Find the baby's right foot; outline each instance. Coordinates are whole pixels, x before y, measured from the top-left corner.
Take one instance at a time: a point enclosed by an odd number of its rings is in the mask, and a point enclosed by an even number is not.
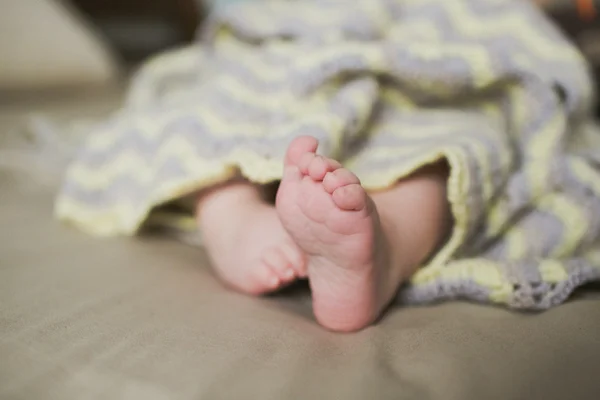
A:
[[[392,298],[398,288],[401,279],[396,269],[391,269],[390,254],[375,204],[362,187],[357,177],[334,160],[315,155],[317,144],[316,138],[302,137],[297,139],[290,145],[286,159],[285,173],[280,186],[277,198],[277,210],[284,226],[308,258],[308,273],[313,295],[313,310],[318,321],[327,328],[337,331],[355,331],[372,324]]]
[[[198,206],[197,215],[203,234],[204,244],[215,271],[224,282],[235,289],[248,294],[259,295],[275,291],[291,283],[297,279],[306,277],[306,266],[303,254],[284,229],[274,207],[263,202],[257,189],[248,183],[235,183],[213,191],[201,197]]]

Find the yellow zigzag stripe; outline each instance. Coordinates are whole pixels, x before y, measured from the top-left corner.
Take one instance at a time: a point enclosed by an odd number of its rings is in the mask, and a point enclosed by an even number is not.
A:
[[[415,37],[422,38],[437,44],[442,41],[443,37],[436,24],[430,20],[423,20],[419,21],[411,20],[407,20],[402,23],[395,25],[387,32],[386,38],[394,42],[398,42],[405,41],[409,38],[413,38]]]
[[[233,177],[236,173],[237,167],[249,179],[258,183],[265,183],[281,178],[282,163],[271,160],[266,160],[250,152],[237,148],[230,156],[213,163],[202,162],[194,157],[182,157],[180,166],[190,171],[194,171],[195,175],[191,174],[181,181],[172,180],[153,183],[151,195],[144,207],[124,202],[112,204],[108,207],[96,208],[71,197],[64,195],[59,196],[55,208],[55,214],[61,220],[76,224],[79,228],[91,234],[103,236],[118,235],[133,235],[153,207],[181,197],[200,189]],[[69,170],[70,179],[84,188],[94,190],[96,186],[106,184],[101,177],[76,168]],[[134,155],[131,159],[124,158],[115,160],[115,164],[125,171],[140,171]],[[143,184],[148,182],[138,175],[127,175]]]
[[[514,225],[508,230],[503,237],[506,243],[506,257],[508,261],[515,261],[522,260],[526,256],[527,252],[527,241],[528,237],[525,233],[525,230],[518,225]]]
[[[559,114],[554,114],[556,115],[535,133],[525,151],[529,150],[531,154],[537,161],[529,165],[526,173],[527,177],[527,181],[530,187],[534,198],[538,197],[544,193],[546,189],[545,184],[549,170],[548,166],[552,155],[552,150],[551,146],[555,144],[561,133],[560,124],[565,118]],[[500,233],[500,230],[511,216],[508,209],[499,205],[491,205],[488,214],[488,225],[486,234],[490,236],[494,236]],[[518,226],[514,226],[506,234],[507,246],[509,249],[513,260],[518,259],[524,255],[527,250],[523,247],[527,240],[524,236],[524,232],[520,232]],[[523,108],[519,109],[515,106],[513,111],[518,112],[517,119],[523,118]],[[520,101],[514,101],[515,105]]]
[[[401,112],[404,110],[412,110],[416,108],[416,103],[407,95],[399,90],[395,89],[388,88],[384,86],[381,90],[381,99],[385,104],[394,108]]]
[[[545,36],[541,35],[521,12],[510,12],[503,14],[498,13],[485,19],[480,15],[473,15],[464,1],[453,1],[441,2],[437,0],[424,2],[442,7],[446,10],[450,20],[455,21],[452,25],[464,38],[487,39],[491,37],[500,35],[509,38],[513,38],[518,35],[518,39],[524,43],[531,53],[549,61],[551,60],[562,61],[570,60],[580,62],[582,58],[577,51],[567,46],[557,46]],[[437,30],[435,37],[443,38],[444,34],[428,19],[414,19],[410,21],[402,21],[402,25],[409,25],[421,30],[420,24],[430,27],[422,28],[427,31]],[[424,5],[422,0],[412,1],[416,5]]]
[[[498,169],[492,172],[491,165],[486,169],[487,173],[482,183],[482,193],[487,204],[493,195],[495,190],[494,183],[491,178],[492,174],[500,174],[503,172],[508,171],[511,165],[511,152],[510,145],[503,114],[499,106],[492,101],[488,101],[481,104],[480,108],[485,115],[488,115],[491,121],[490,123],[498,126],[498,136],[507,136],[498,138],[499,143],[495,150],[497,153],[496,155],[499,160],[499,165],[494,166]],[[491,151],[495,149],[487,149]]]
[[[361,159],[375,160],[382,159],[401,158],[415,152],[415,147],[406,146],[386,149],[378,147],[377,148],[371,147],[347,162],[347,167],[354,170],[359,173],[364,185],[369,188],[375,190],[387,187],[398,179],[406,176],[418,167],[427,163],[435,161],[446,156],[450,151],[430,147],[422,149],[423,153],[428,159],[414,160],[412,164],[398,163],[387,170],[378,169],[370,170],[366,168],[357,171],[356,169],[360,164]],[[485,199],[489,198],[494,190],[489,177],[491,169],[487,156],[487,147],[477,142],[477,137],[465,137],[465,140],[474,140],[470,144],[475,147],[475,155],[478,159],[481,170],[484,175],[483,195]],[[433,129],[429,131],[425,130],[419,132],[430,138],[435,137],[433,132],[447,134],[447,130],[441,129]],[[456,199],[462,196],[454,194],[455,199],[453,203],[464,202]],[[453,168],[459,168],[459,163],[455,162]],[[436,151],[445,155],[443,156],[435,155]],[[461,175],[460,171],[453,171],[454,174]],[[459,138],[452,145],[457,146]],[[464,181],[468,185],[468,179]]]
[[[577,52],[565,46],[560,49],[534,28],[522,13],[508,12],[503,14],[497,13],[489,18],[484,18],[480,15],[474,15],[465,3],[461,1],[449,1],[445,2],[437,2],[436,5],[444,8],[449,18],[453,22],[452,26],[466,38],[474,37],[479,39],[500,34],[513,38],[517,33],[520,39],[525,43],[532,53],[548,60],[563,60],[569,58],[577,57]],[[344,16],[332,22],[336,15],[329,13],[324,13],[317,7],[309,4],[298,11],[298,5],[294,5],[294,12],[303,14],[306,20],[311,21],[306,28],[317,26],[324,30],[327,27],[339,25],[344,20]],[[372,20],[366,22],[385,22],[377,4],[372,5],[367,3],[367,8],[361,17]],[[264,26],[271,25],[276,12],[263,13],[261,9],[251,15]],[[286,12],[293,8],[286,9],[284,6],[281,10],[286,17]],[[440,32],[439,36],[444,35]]]
[[[452,261],[443,268],[435,269],[426,267],[416,272],[411,281],[413,284],[424,285],[434,282],[441,278],[450,281],[463,281],[466,279],[473,278],[478,283],[485,287],[499,289],[505,288],[508,284],[499,272],[499,268],[494,262],[483,259],[474,259],[470,260]]]
[[[136,179],[141,183],[150,181],[162,164],[169,158],[173,158],[179,161],[186,170],[190,172],[190,176],[200,175],[206,170],[210,170],[216,165],[226,162],[235,162],[237,156],[248,158],[263,158],[262,156],[254,154],[250,151],[234,150],[222,158],[213,160],[200,158],[187,140],[180,136],[172,136],[165,141],[151,160],[146,161],[137,148],[129,148],[120,153],[112,155],[112,159],[99,171],[95,168],[90,168],[81,163],[75,164],[69,169],[67,178],[74,181],[83,188],[90,190],[98,190],[104,188],[110,182],[126,171],[130,173],[135,172],[132,178]],[[336,121],[329,118],[314,119],[315,124],[321,125],[324,132],[329,132],[332,144],[339,143],[340,127],[336,125]],[[277,162],[281,169],[281,160],[274,160],[270,162]],[[265,159],[264,163],[269,163]]]
[[[530,140],[525,149],[526,154],[533,160],[526,167],[526,173],[531,190],[533,199],[539,197],[547,188],[548,176],[552,170],[549,167],[553,154],[553,150],[559,142],[560,138],[563,134],[566,122],[565,116],[559,113],[555,113],[552,118],[546,121]]]
[[[567,46],[557,47],[555,43],[540,35],[529,23],[521,13],[498,14],[488,19],[482,19],[479,15],[473,16],[467,6],[460,1],[451,1],[443,3],[450,19],[456,21],[454,27],[462,33],[465,37],[484,38],[501,35],[508,37],[514,37],[515,33],[520,34],[519,39],[526,43],[532,54],[537,54],[541,59],[563,61],[572,60],[574,63],[580,61],[581,57],[576,51]],[[306,7],[307,12],[315,11],[313,18],[327,20],[327,26],[332,25],[329,16],[317,13],[315,7]],[[273,75],[273,66],[263,66],[267,69],[257,66],[255,73],[259,74],[261,70],[265,72],[263,78],[268,81],[268,75]],[[422,24],[427,25],[429,30],[433,29],[431,22],[427,20]],[[302,52],[300,59],[312,58]],[[443,38],[442,31],[436,35]],[[413,20],[410,25],[418,25]],[[473,64],[478,64],[478,60],[473,60]],[[263,21],[268,24],[268,20]]]
[[[563,240],[548,257],[563,258],[573,253],[577,246],[586,235],[589,225],[587,216],[581,206],[568,197],[562,194],[552,193],[541,200],[538,204],[539,209],[549,213],[559,219],[563,226]]]
[[[441,60],[447,57],[455,57],[468,60],[473,69],[470,77],[475,87],[487,86],[499,77],[493,71],[492,62],[485,47],[478,44],[452,44],[432,43],[433,47],[425,46],[421,43],[416,44],[411,41],[398,43],[406,51],[423,60]],[[310,71],[318,71],[320,65],[332,59],[336,59],[345,54],[357,54],[367,62],[367,68],[380,73],[385,73],[389,71],[388,61],[382,51],[383,47],[381,43],[350,43],[346,42],[319,50],[307,55],[304,49],[298,48],[294,53],[292,64],[295,71],[302,71],[306,74]],[[260,61],[255,56],[246,58],[243,67],[255,77],[267,83],[279,84],[284,80],[289,79],[289,70],[284,72]],[[256,94],[261,91],[254,91],[250,85],[243,85],[236,75],[219,78],[221,79],[237,81],[237,87],[233,90],[246,92],[246,96],[256,101]],[[439,76],[431,77],[425,82],[426,75],[418,81],[411,81],[416,85],[434,83],[440,83]],[[278,96],[281,94],[274,94],[268,96]],[[289,43],[290,48],[294,49]]]
[[[162,79],[181,74],[187,74],[191,72],[200,75],[205,56],[204,50],[195,45],[187,45],[187,46],[154,56],[143,65],[133,76],[130,84],[126,103],[132,106],[149,103],[147,101],[156,98],[155,90]]]
[[[539,267],[538,267],[542,278],[544,282],[551,283],[559,283],[564,281],[568,279],[568,275],[565,269],[564,264],[556,260],[550,259],[547,259],[540,261]]]
[[[302,116],[300,110],[296,111],[296,115],[289,124],[283,125],[276,130],[270,126],[249,122],[232,123],[223,117],[217,117],[212,109],[199,106],[190,107],[188,110],[174,109],[161,115],[141,115],[125,118],[118,122],[114,128],[109,130],[104,129],[91,135],[86,147],[96,152],[101,152],[110,148],[116,140],[121,140],[120,133],[130,134],[133,129],[143,140],[150,141],[161,135],[170,123],[189,119],[199,121],[203,127],[210,130],[210,135],[221,140],[234,137],[241,133],[246,137],[256,137],[267,136],[271,138],[281,138],[307,124],[322,126],[323,129],[330,129],[341,123],[336,118],[330,115],[323,101],[314,100],[314,107],[307,107],[302,110]]]
[[[596,247],[587,252],[584,256],[585,259],[589,262],[592,267],[599,270],[600,273],[600,248]]]
[[[600,197],[600,179],[597,171],[592,168],[584,159],[577,157],[572,157],[569,159],[569,163],[574,173],[580,181],[588,186],[593,190],[596,197]]]
[[[232,77],[227,77],[221,81],[225,89],[239,101],[252,105],[256,107],[256,101],[259,97],[263,105],[268,104],[267,113],[269,108],[273,109],[277,108],[281,109],[282,104],[289,103],[288,108],[289,110],[289,105],[294,104],[290,94],[285,92],[278,94],[263,96],[260,91],[255,91],[250,87],[243,85]],[[198,112],[206,125],[215,130],[215,133],[225,135],[235,129],[241,131],[245,131],[249,134],[260,134],[260,129],[255,124],[225,122],[220,118],[216,118],[212,112],[204,112],[203,108],[199,108]],[[147,132],[151,137],[151,132],[161,132],[156,127],[156,121],[147,122],[148,129],[141,128],[143,132]],[[485,72],[481,74],[475,74],[475,77],[480,76],[482,84],[492,76],[487,66]],[[100,138],[93,144],[99,148],[103,148],[103,142],[108,142],[108,138]],[[179,110],[163,117],[166,119],[178,118],[181,111]],[[431,90],[436,90],[436,86],[429,85]],[[323,106],[321,104],[316,104],[315,107]],[[479,55],[485,55],[482,51]],[[484,63],[477,63],[481,65]]]
[[[231,52],[234,53],[226,57],[227,62],[237,63],[239,67],[245,70],[256,79],[266,84],[276,84],[288,81],[290,70],[290,65],[284,65],[267,61],[269,57],[265,57],[265,53],[276,52],[287,54],[289,57],[290,50],[296,49],[298,46],[288,42],[282,43],[274,44],[265,49],[258,49],[254,48],[251,53],[246,49],[239,51]],[[292,53],[299,54],[297,50]],[[245,60],[241,64],[240,60]]]
[[[496,13],[492,17],[483,19],[480,15],[473,15],[463,1],[447,1],[441,3],[453,21],[453,27],[462,33],[465,37],[486,38],[500,34],[507,37],[517,39],[523,43],[532,54],[548,61],[564,61],[568,60],[580,62],[582,58],[577,51],[567,46],[557,46],[545,36],[539,34],[538,30],[527,20],[523,13],[517,13],[509,12],[504,14]]]
[[[138,230],[139,223],[126,223],[124,219],[139,215],[139,209],[134,209],[123,204],[116,205],[92,212],[87,205],[78,202],[71,198],[65,197],[61,197],[56,201],[54,216],[61,221],[71,224],[82,231],[92,235],[106,237],[116,235],[133,235]]]
[[[360,151],[360,153],[346,160],[347,167],[351,169],[362,166],[364,160],[369,160],[363,164],[367,167],[373,162],[384,162],[389,161],[390,167],[394,168],[390,165],[406,165],[400,160],[412,155],[418,158],[415,152],[420,149],[423,153],[429,153],[436,152],[437,149],[433,142],[426,146],[421,144],[416,143],[412,146],[407,143],[403,143],[399,145],[391,147],[381,146],[370,146]],[[367,170],[360,172],[365,172],[369,175],[382,173],[379,169],[364,168]],[[461,145],[459,140],[454,140],[451,145]],[[449,143],[443,143],[437,148],[447,147]],[[401,137],[404,138],[403,134]]]
[[[270,3],[266,11],[266,7],[256,8],[251,5],[243,10],[246,14],[244,19],[252,21],[254,26],[265,27],[280,27],[285,22],[288,17],[294,17],[297,15],[302,15],[304,21],[310,21],[305,24],[305,28],[324,32],[328,32],[331,26],[342,26],[346,21],[347,14],[339,12],[339,8],[335,7],[330,10],[326,8],[316,7],[314,3],[303,3],[299,2],[294,4],[276,3]],[[361,16],[361,21],[376,26],[388,25],[389,18],[381,4],[377,2],[363,2],[358,5],[356,13]],[[356,7],[356,4],[349,7]]]
[[[146,141],[151,141],[156,139],[164,133],[170,123],[185,120],[192,120],[199,121],[204,128],[210,129],[211,136],[218,137],[223,140],[229,137],[235,137],[235,134],[243,133],[245,137],[259,136],[265,134],[265,128],[257,124],[243,123],[238,124],[225,122],[223,118],[218,118],[207,109],[200,107],[194,109],[184,110],[174,110],[163,115],[127,116],[122,120],[112,129],[108,129],[102,128],[98,131],[93,133],[86,145],[87,148],[95,152],[100,152],[108,150],[116,141],[122,140],[121,135],[131,135],[133,130],[142,139]]]

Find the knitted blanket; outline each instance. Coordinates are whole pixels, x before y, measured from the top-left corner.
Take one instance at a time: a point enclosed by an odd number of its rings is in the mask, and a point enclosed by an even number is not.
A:
[[[451,237],[399,293],[399,300],[409,305],[456,298],[506,305],[518,309],[542,310],[565,301],[577,286],[600,278],[600,137],[592,122],[593,87],[584,58],[530,1],[508,0],[324,0],[240,2],[217,10],[196,44],[151,59],[135,78],[125,107],[91,133],[68,170],[56,203],[56,217],[94,235],[136,235],[148,224],[195,229],[185,200],[201,189],[240,174],[257,183],[276,182],[281,176],[284,150],[293,138],[304,133],[320,139],[322,154],[336,158],[358,175],[367,190],[383,190],[426,164],[445,159],[450,166],[448,197],[455,222]],[[164,210],[176,203],[183,214],[170,214]]]

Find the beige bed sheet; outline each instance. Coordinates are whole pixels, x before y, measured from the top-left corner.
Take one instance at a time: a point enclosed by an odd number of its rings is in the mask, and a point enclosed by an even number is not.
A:
[[[7,174],[0,174],[0,399],[50,400],[117,399],[171,400],[180,399],[259,399],[264,400],[319,399],[467,400],[472,399],[598,399],[600,395],[600,295],[584,292],[566,305],[539,315],[525,315],[464,303],[452,303],[420,308],[394,308],[379,324],[355,335],[340,335],[327,332],[317,326],[310,312],[310,299],[304,287],[272,298],[252,299],[225,290],[211,274],[201,250],[158,238],[131,240],[98,240],[56,224],[51,217],[51,195],[17,187]],[[99,95],[89,94],[65,100],[60,98],[4,103],[0,112],[0,124],[4,130],[20,121],[24,109],[49,109],[57,115],[98,113],[119,98],[112,93]]]

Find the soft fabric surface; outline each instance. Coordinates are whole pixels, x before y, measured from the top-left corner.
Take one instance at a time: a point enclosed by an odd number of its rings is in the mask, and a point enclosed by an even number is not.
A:
[[[3,0],[0,15],[0,90],[29,90],[93,84],[102,85],[115,80],[119,72],[117,58],[103,39],[90,25],[69,6],[68,1],[58,0]]]
[[[592,85],[584,59],[531,2],[512,0],[458,0],[454,1],[370,0],[347,2],[314,0],[302,2],[275,1],[247,2],[219,9],[209,22],[203,42],[153,59],[135,80],[126,108],[91,134],[68,171],[56,207],[57,218],[99,236],[134,235],[148,222],[170,221],[155,213],[157,206],[182,199],[204,187],[230,178],[239,171],[253,182],[265,183],[280,179],[284,149],[295,136],[306,133],[320,139],[322,153],[338,159],[359,176],[366,189],[384,189],[425,164],[446,158],[451,168],[447,191],[455,222],[453,234],[444,247],[418,271],[399,297],[404,304],[420,304],[459,297],[522,309],[543,310],[564,302],[576,287],[600,277],[600,213],[600,133],[591,127]]]
[[[212,277],[201,250],[162,240],[98,240],[59,225],[51,219],[51,196],[37,192],[19,192],[5,175],[0,183],[0,398],[8,400],[86,400],[90,399],[138,400],[219,400],[223,399],[302,400],[308,399],[347,400],[464,400],[493,399],[596,400],[600,391],[597,370],[600,360],[600,297],[589,295],[539,315],[519,315],[495,308],[456,303],[423,308],[394,309],[381,323],[356,335],[337,335],[326,332],[312,319],[308,294],[302,290],[272,299],[252,299],[227,291]]]

